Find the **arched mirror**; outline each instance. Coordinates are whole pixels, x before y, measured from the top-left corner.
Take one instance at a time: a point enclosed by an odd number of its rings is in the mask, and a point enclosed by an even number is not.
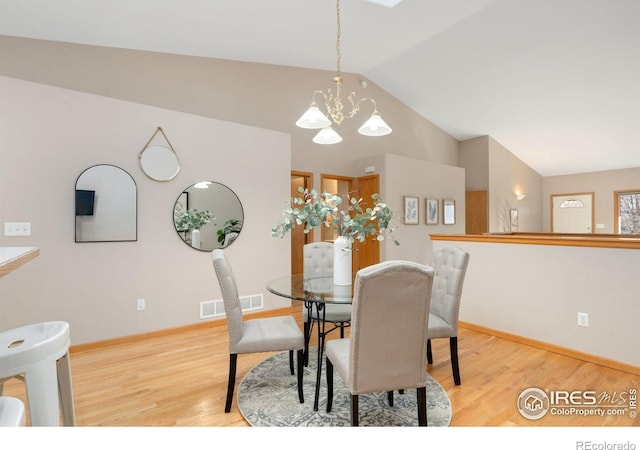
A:
[[[211,251],[218,248],[226,248],[237,239],[243,226],[244,216],[242,205],[238,197],[229,187],[216,182],[204,181],[195,184],[184,190],[179,196],[174,204],[173,217],[175,229],[182,240],[190,246],[200,251]]]
[[[90,167],[80,174],[76,182],[75,197],[75,242],[84,242],[137,241],[137,190],[135,182],[129,173],[118,167],[111,165],[102,164]]]
[[[158,181],[168,181],[173,179],[178,173],[180,169],[179,161],[175,152],[169,147],[161,145],[149,145],[139,154],[140,164],[143,171],[149,178]]]

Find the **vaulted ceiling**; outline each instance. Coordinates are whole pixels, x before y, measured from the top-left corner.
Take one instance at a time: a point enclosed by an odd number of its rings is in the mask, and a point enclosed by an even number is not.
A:
[[[640,0],[404,0],[390,9],[371,0],[341,0],[342,46],[342,71],[361,74],[461,141],[481,135],[490,135],[543,176],[640,167]],[[336,68],[336,3],[331,0],[0,0],[0,35],[16,36],[67,42],[331,70]]]

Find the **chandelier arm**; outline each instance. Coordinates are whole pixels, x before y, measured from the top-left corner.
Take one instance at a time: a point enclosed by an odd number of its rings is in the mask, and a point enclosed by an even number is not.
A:
[[[375,101],[375,100],[370,97],[365,97],[359,100],[358,100],[354,107],[354,111],[357,113],[359,111],[360,105],[362,102],[367,101],[367,100],[372,102],[374,106],[374,109],[373,114],[374,114],[378,113],[377,109],[377,105]]]
[[[318,94],[322,94],[326,102],[326,95],[323,91],[319,90],[316,90],[312,95],[312,101],[311,106],[317,106],[316,99],[316,95]]]

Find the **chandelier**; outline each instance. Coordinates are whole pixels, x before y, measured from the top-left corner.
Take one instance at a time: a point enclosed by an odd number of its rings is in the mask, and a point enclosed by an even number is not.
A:
[[[336,85],[335,96],[330,88],[325,92],[317,90],[313,93],[310,107],[296,122],[296,126],[307,129],[320,129],[312,141],[318,144],[334,144],[342,141],[342,137],[332,128],[332,124],[340,125],[345,118],[352,118],[359,112],[361,104],[366,101],[373,103],[373,112],[369,119],[357,130],[360,134],[368,136],[382,136],[392,133],[391,129],[379,115],[375,101],[368,97],[355,101],[355,92],[351,92],[346,99],[351,108],[350,112],[345,110],[341,94],[341,88],[343,81],[341,74],[341,58],[340,43],[341,33],[340,10],[340,0],[336,0],[337,36],[336,42],[337,58],[337,75],[332,79]],[[316,102],[316,97],[319,93],[323,97],[326,114],[321,111]]]

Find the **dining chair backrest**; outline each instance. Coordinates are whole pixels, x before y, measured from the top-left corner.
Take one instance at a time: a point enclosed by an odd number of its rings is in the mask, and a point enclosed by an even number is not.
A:
[[[334,247],[332,242],[314,242],[303,245],[303,274],[305,278],[333,276],[333,255]]]
[[[212,253],[213,266],[220,285],[228,328],[230,353],[235,353],[235,346],[241,339],[243,335],[243,315],[236,282],[231,265],[222,249],[214,249]]]
[[[433,284],[431,306],[431,312],[445,321],[450,328],[450,336],[457,336],[459,311],[463,285],[468,264],[469,258],[469,253],[457,247],[451,246],[438,248],[434,252],[431,266],[435,271]]]
[[[356,273],[350,340],[350,380],[344,380],[353,394],[384,391],[396,389],[426,386],[426,343],[430,301],[433,278],[433,268],[409,261],[388,261],[361,269]]]

